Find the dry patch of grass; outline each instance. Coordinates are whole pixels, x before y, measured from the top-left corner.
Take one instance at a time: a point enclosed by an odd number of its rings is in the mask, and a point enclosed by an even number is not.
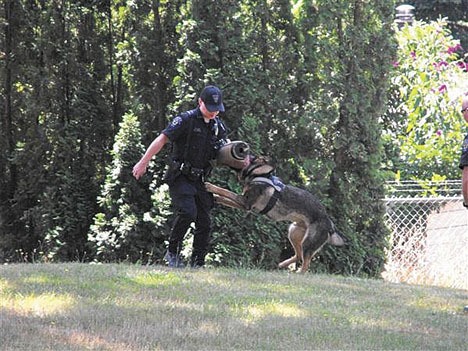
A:
[[[40,264],[36,265],[9,265],[0,267],[0,336],[2,350],[173,350],[233,350],[334,349],[349,350],[364,349],[397,350],[464,350],[467,344],[468,314],[463,313],[463,306],[468,304],[468,294],[466,290],[393,284],[383,281],[310,274],[301,275],[284,271],[270,272],[251,270],[208,269],[204,270],[170,270],[163,267],[145,267],[129,265]]]

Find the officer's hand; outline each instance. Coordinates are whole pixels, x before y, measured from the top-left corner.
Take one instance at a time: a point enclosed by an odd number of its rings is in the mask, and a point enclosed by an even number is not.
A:
[[[144,174],[145,174],[147,167],[147,163],[140,161],[133,167],[133,175],[137,180]]]

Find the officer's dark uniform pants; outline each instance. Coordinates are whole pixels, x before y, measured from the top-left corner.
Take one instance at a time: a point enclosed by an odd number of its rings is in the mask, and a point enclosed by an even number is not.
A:
[[[195,226],[191,264],[196,265],[203,266],[205,262],[205,256],[207,252],[211,230],[211,222],[210,213],[214,204],[213,195],[205,190],[203,183],[200,178],[194,181],[188,180],[185,175],[181,175],[171,184],[169,189],[176,216],[174,221],[169,240],[168,252],[176,254],[181,252],[184,237],[192,222],[194,222]]]

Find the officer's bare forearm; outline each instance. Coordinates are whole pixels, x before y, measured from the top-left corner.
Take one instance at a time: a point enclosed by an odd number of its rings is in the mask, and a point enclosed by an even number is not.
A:
[[[159,153],[164,146],[168,141],[168,139],[166,135],[162,134],[160,134],[150,145],[143,156],[142,157],[139,162],[143,163],[147,165],[150,161],[153,156]]]

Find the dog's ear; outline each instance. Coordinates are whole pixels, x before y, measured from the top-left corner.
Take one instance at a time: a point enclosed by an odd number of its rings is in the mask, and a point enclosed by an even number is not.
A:
[[[268,165],[274,168],[276,168],[276,163],[273,159],[272,157],[263,155],[264,156],[260,156],[255,160],[256,164],[259,164]]]
[[[268,174],[274,170],[275,168],[269,157],[261,155],[259,156],[252,155],[250,159],[250,163],[242,172],[241,178],[245,178],[248,176],[259,176]]]
[[[265,156],[258,156],[254,158],[253,162],[257,165],[263,165],[272,164],[272,163],[269,157]]]

